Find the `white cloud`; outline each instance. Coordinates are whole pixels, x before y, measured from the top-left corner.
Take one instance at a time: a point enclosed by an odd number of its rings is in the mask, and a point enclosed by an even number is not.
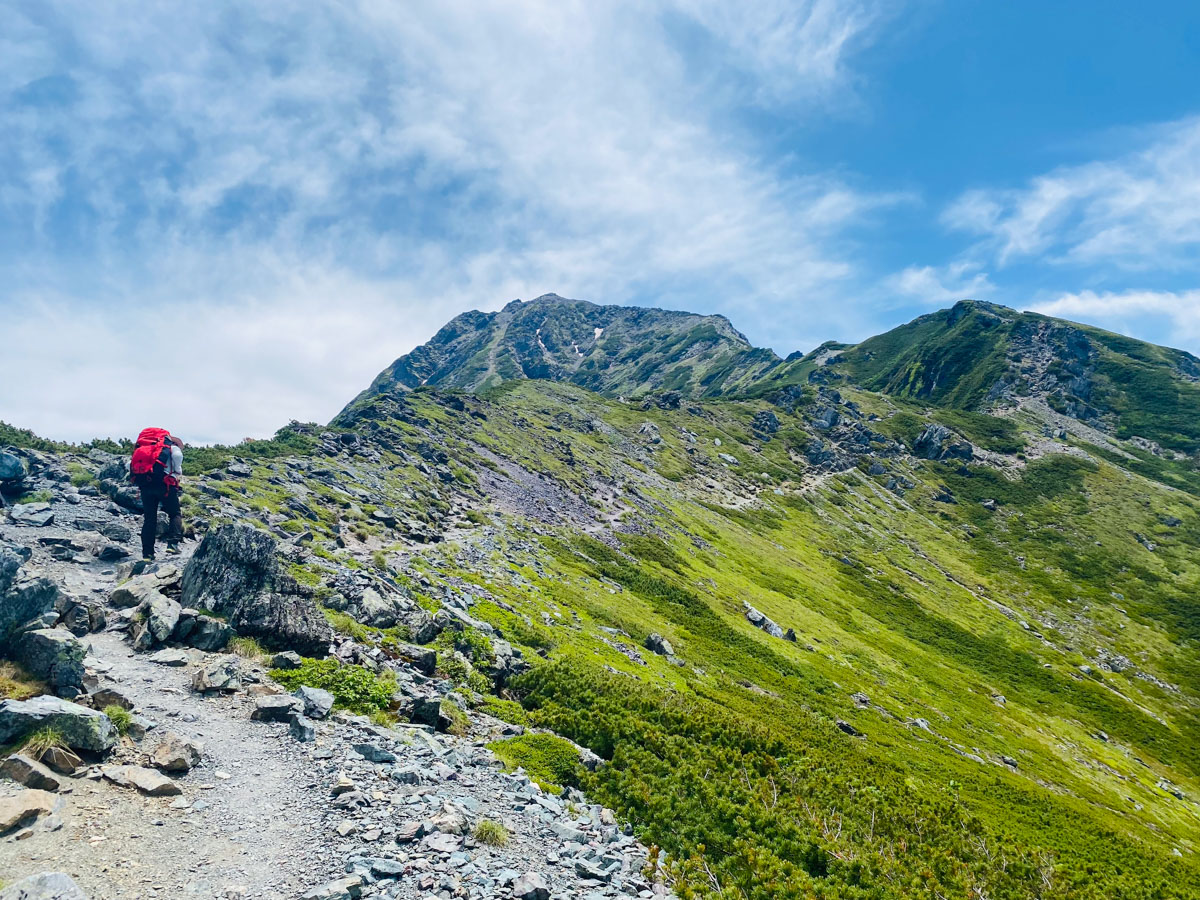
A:
[[[227,440],[270,430],[291,417],[327,418],[387,363],[457,312],[552,290],[605,303],[661,297],[664,304],[727,312],[751,331],[757,322],[822,339],[842,311],[825,302],[856,274],[848,233],[902,196],[866,193],[827,171],[785,175],[766,161],[749,136],[724,124],[747,95],[807,116],[809,97],[826,99],[851,86],[847,56],[868,42],[883,8],[866,0],[763,3],[739,11],[701,0],[600,4],[538,2],[405,4],[362,0],[291,7],[213,3],[147,8],[123,17],[101,4],[37,4],[14,16],[11,41],[0,36],[0,88],[13,102],[0,103],[0,313],[28,348],[0,360],[0,384],[23,384],[0,397],[0,416],[58,437],[135,429],[146,416],[186,419],[195,434]],[[185,387],[143,400],[129,390],[142,366],[140,349],[170,335]],[[697,74],[673,23],[683,19],[713,46],[713,71]],[[736,97],[712,88],[722,80],[746,86]],[[129,324],[156,310],[143,336]],[[270,337],[252,346],[246,333]]]
[[[1121,293],[1096,293],[1091,291],[1064,294],[1056,298],[1032,304],[1030,309],[1049,315],[1102,326],[1111,331],[1138,336],[1148,340],[1156,339],[1169,346],[1200,352],[1200,290],[1180,292],[1135,290]]]
[[[885,289],[904,298],[914,299],[931,306],[943,306],[964,299],[979,299],[992,293],[994,289],[986,273],[980,272],[978,265],[970,262],[959,261],[941,267],[927,266],[910,266],[888,277],[884,282]]]
[[[1036,178],[1023,188],[1012,190],[979,189],[966,192],[944,212],[943,221],[950,227],[983,236],[982,248],[1001,265],[1033,257],[1049,261],[1133,270],[1151,269],[1196,270],[1200,238],[1200,117],[1148,130],[1143,150],[1114,159],[1059,169]]]

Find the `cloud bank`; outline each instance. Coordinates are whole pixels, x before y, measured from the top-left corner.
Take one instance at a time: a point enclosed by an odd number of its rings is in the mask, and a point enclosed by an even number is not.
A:
[[[764,3],[738,9],[705,0],[647,3],[447,3],[407,5],[364,1],[288,6],[219,3],[147,8],[120,18],[108,6],[55,3],[19,5],[0,45],[0,257],[0,311],[20,346],[0,360],[0,417],[58,436],[81,439],[115,427],[132,432],[151,417],[210,441],[262,434],[294,416],[327,419],[382,367],[463,308],[490,308],[551,290],[602,302],[645,302],[726,312],[752,331],[766,316],[793,340],[818,341],[842,324],[845,311],[812,312],[803,302],[833,296],[857,275],[852,261],[858,230],[905,196],[862,189],[845,175],[789,164],[786,174],[733,118],[756,105],[815,118],[830,101],[853,96],[852,54],[869,44],[883,7],[859,0]],[[171,372],[151,400],[130,389],[147,363]]]

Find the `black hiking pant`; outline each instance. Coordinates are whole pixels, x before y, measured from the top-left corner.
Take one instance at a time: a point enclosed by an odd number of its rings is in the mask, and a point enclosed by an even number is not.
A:
[[[143,507],[143,522],[141,533],[143,558],[153,558],[157,531],[158,511],[160,506],[169,518],[170,522],[166,536],[166,540],[169,545],[176,544],[182,540],[182,520],[178,488],[164,485],[155,488],[145,487],[141,488],[141,496]]]

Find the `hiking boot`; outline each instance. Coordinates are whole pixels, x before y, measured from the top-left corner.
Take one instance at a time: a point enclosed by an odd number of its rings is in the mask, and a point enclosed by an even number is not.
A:
[[[166,552],[169,555],[179,555],[181,552],[177,545],[172,544],[167,547]]]
[[[142,563],[147,564],[154,562],[155,558],[154,556],[144,556],[141,561]]]

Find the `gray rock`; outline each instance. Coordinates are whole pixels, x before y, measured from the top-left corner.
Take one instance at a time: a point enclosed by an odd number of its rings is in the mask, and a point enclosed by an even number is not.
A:
[[[135,650],[146,651],[164,642],[170,638],[179,620],[181,608],[179,603],[155,591],[138,606],[134,616],[134,626],[132,632],[132,642]]]
[[[663,656],[673,656],[674,652],[673,648],[669,641],[657,633],[651,633],[646,639],[644,646],[656,654]]]
[[[59,872],[37,874],[23,879],[0,890],[0,900],[88,900],[87,896],[76,884],[69,875]]]
[[[255,702],[255,707],[250,716],[252,721],[275,722],[286,722],[292,714],[302,708],[302,702],[289,695],[272,695],[258,698]]]
[[[218,691],[235,691],[241,688],[241,672],[240,663],[237,657],[226,656],[206,664],[194,674],[192,684],[194,689],[201,692]]]
[[[13,524],[35,527],[45,527],[54,523],[54,515],[50,503],[27,503],[25,504],[16,504],[8,510],[8,515]]]
[[[149,796],[157,797],[178,795],[183,792],[174,781],[155,769],[131,765],[122,765],[103,768],[101,774],[107,780],[119,786],[136,788],[140,792]]]
[[[186,651],[174,649],[163,649],[154,653],[147,657],[148,661],[158,664],[170,667],[182,667],[187,665],[189,661],[188,655]]]
[[[15,634],[29,623],[54,610],[60,600],[60,592],[54,583],[45,578],[32,576],[21,570],[32,552],[28,548],[0,541],[0,652]]]
[[[201,748],[193,741],[184,738],[173,732],[167,732],[150,755],[150,762],[154,767],[166,772],[187,772],[201,760]]]
[[[224,526],[206,536],[184,570],[182,601],[187,606],[212,610],[223,615],[239,634],[259,638],[265,645],[293,649],[303,654],[321,657],[326,654],[332,635],[332,627],[301,586],[281,570],[276,553],[276,543],[271,536],[250,526],[238,524]]]
[[[224,649],[236,634],[233,628],[223,621],[210,616],[201,614],[196,616],[192,624],[187,630],[185,635],[176,634],[176,639],[187,645],[206,652],[217,652]]]
[[[6,451],[0,451],[0,481],[12,482],[22,479],[26,476],[27,470],[24,461],[16,455]]]
[[[752,624],[774,637],[783,639],[785,635],[784,629],[772,620],[752,606],[748,603],[744,601],[745,615],[748,621]]]
[[[396,761],[397,757],[391,752],[370,743],[356,743],[352,745],[353,750],[365,759],[373,763],[392,763]]]
[[[74,635],[65,629],[50,628],[30,631],[23,634],[14,643],[12,654],[15,660],[23,665],[34,677],[47,683],[57,694],[73,697],[82,691],[85,671],[83,661],[87,651]]]
[[[418,697],[414,699],[410,719],[414,723],[437,727],[441,716],[441,699],[436,697],[432,698]]]
[[[297,741],[303,743],[311,743],[315,741],[316,737],[315,723],[307,717],[299,713],[294,712],[288,719],[290,735]]]
[[[284,670],[292,670],[300,668],[303,663],[303,658],[297,653],[293,651],[284,651],[273,655],[271,662],[273,668]]]
[[[329,692],[322,689],[306,686],[302,686],[294,692],[294,696],[300,700],[303,706],[303,714],[315,719],[323,719],[327,717],[332,709],[335,697]]]
[[[57,792],[61,786],[61,781],[50,769],[40,762],[29,757],[22,753],[17,753],[4,760],[0,765],[0,774],[26,787],[51,792]]]
[[[949,459],[972,460],[975,448],[967,441],[953,441],[953,433],[942,424],[932,423],[925,427],[914,443],[913,451],[916,456],[929,460]]]
[[[324,884],[314,888],[302,895],[301,900],[354,900],[362,896],[362,889],[363,879],[357,875],[351,875]]]
[[[44,727],[51,727],[61,733],[66,744],[73,749],[104,752],[112,748],[117,741],[117,734],[110,720],[101,713],[63,699],[47,696],[41,696],[24,701],[6,700],[0,703],[0,745],[11,743],[29,733]]]
[[[513,896],[519,900],[549,900],[550,892],[544,876],[539,873],[527,873],[516,878],[512,885]]]

